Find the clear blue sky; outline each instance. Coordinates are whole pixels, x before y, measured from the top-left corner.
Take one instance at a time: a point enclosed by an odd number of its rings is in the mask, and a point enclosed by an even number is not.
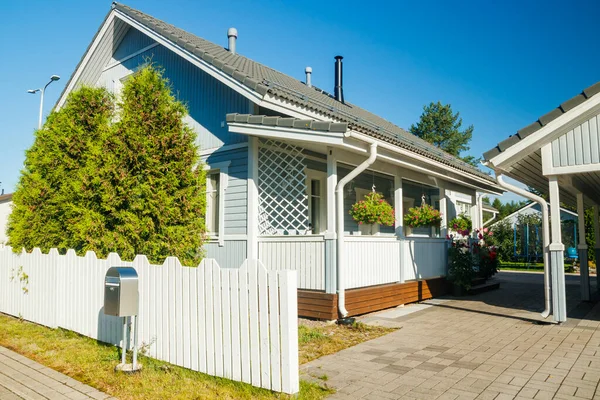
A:
[[[313,66],[313,84],[327,90],[333,90],[333,56],[344,55],[344,92],[346,99],[380,115],[406,129],[419,118],[424,104],[438,100],[452,105],[475,130],[470,153],[479,156],[498,142],[588,86],[600,80],[597,20],[600,13],[600,1],[505,1],[499,2],[465,1],[392,1],[388,3],[357,1],[280,1],[266,2],[228,1],[128,0],[126,4],[224,46],[228,27],[235,26],[239,30],[238,49],[239,53],[303,80],[305,65]],[[31,144],[37,123],[39,96],[27,94],[26,90],[44,85],[53,73],[63,78],[49,87],[45,101],[45,114],[49,112],[110,7],[110,1],[29,1],[1,1],[0,9],[3,19],[0,29],[2,60],[0,64],[0,111],[0,181],[7,192],[14,190],[24,158],[24,152]]]

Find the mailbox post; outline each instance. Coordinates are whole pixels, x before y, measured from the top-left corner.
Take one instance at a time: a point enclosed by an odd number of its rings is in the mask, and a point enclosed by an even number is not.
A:
[[[134,372],[142,368],[137,363],[138,317],[139,302],[138,281],[138,275],[134,268],[130,267],[110,267],[105,276],[104,291],[104,314],[123,318],[123,335],[122,358],[121,363],[116,369],[128,372]],[[131,322],[132,315],[134,318],[134,326],[132,334],[134,338],[133,355],[133,361],[132,365],[126,364],[127,334],[127,327],[128,317]]]

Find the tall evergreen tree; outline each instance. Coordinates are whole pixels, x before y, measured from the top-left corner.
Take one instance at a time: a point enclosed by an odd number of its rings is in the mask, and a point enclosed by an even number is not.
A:
[[[80,254],[92,249],[102,258],[110,252],[117,252],[125,259],[131,259],[137,254],[145,254],[153,262],[161,262],[168,256],[178,256],[183,264],[192,265],[199,261],[204,234],[205,192],[205,175],[199,161],[195,132],[182,121],[187,112],[185,106],[173,97],[168,83],[157,69],[149,66],[139,71],[125,83],[116,115],[108,94],[102,89],[84,88],[72,93],[65,107],[51,115],[27,156],[26,166],[15,196],[16,209],[22,209],[11,217],[9,236],[12,247],[58,247],[61,251],[72,247]],[[54,200],[44,206],[49,210],[41,214],[35,213],[35,196],[40,197],[40,185],[32,177],[44,182],[57,182],[43,186],[44,194]],[[69,168],[53,169],[46,164],[58,163],[70,163]],[[73,118],[71,108],[81,111],[82,121]],[[105,100],[91,101],[90,92]],[[65,118],[68,123],[57,124]],[[36,229],[30,229],[32,220]],[[73,162],[68,156],[73,153]],[[65,145],[54,145],[57,141]]]
[[[79,251],[83,244],[72,239],[72,228],[77,219],[78,199],[81,195],[82,173],[88,170],[93,161],[94,148],[101,146],[102,137],[108,132],[114,106],[111,97],[105,89],[84,87],[71,94],[63,107],[57,112],[51,112],[42,129],[36,131],[33,145],[26,152],[25,164],[13,198],[14,208],[9,217],[8,231],[9,243],[17,250],[23,247],[30,250],[35,247],[40,247],[44,252],[53,247],[63,251],[71,247]]]
[[[423,107],[423,112],[418,123],[414,124],[410,127],[410,132],[454,156],[462,159],[472,165],[478,167],[479,159],[468,155],[461,158],[461,153],[470,150],[469,143],[471,141],[474,128],[473,124],[462,130],[462,119],[459,112],[454,113],[450,104],[443,105],[439,100],[437,103],[431,103]]]

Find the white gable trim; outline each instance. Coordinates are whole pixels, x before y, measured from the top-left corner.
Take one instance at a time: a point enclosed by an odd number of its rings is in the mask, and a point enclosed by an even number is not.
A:
[[[544,145],[551,142],[556,138],[579,125],[600,112],[600,94],[585,101],[547,124],[537,131],[526,137],[505,150],[488,161],[492,169],[510,170],[510,168],[514,162],[539,149]]]

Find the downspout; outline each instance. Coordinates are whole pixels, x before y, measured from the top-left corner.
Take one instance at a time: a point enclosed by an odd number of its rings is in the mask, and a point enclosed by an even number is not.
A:
[[[545,303],[545,309],[541,314],[542,318],[547,318],[550,314],[551,305],[550,300],[550,271],[548,250],[550,243],[549,214],[547,202],[541,197],[533,194],[523,189],[519,188],[504,181],[504,176],[496,170],[496,178],[499,186],[510,191],[540,204],[542,215],[543,241],[544,247],[544,281]]]
[[[368,158],[337,183],[336,190],[336,209],[337,215],[336,219],[337,229],[337,281],[338,303],[338,311],[343,319],[349,314],[345,307],[345,289],[343,272],[344,258],[344,190],[345,185],[374,163],[377,157],[377,144],[373,142],[370,146],[370,154]]]

